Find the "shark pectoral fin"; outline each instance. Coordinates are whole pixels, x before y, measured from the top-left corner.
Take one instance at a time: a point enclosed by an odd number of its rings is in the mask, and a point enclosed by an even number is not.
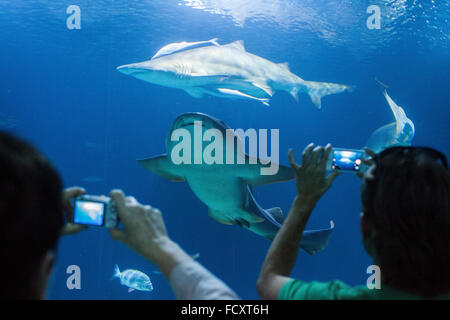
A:
[[[302,238],[300,244],[300,248],[301,248],[311,255],[324,249],[327,245],[332,232],[334,228],[334,224],[333,221],[330,221],[330,226],[328,229],[312,230],[308,230],[303,232]]]
[[[403,129],[405,121],[406,115],[403,109],[399,106],[391,99],[386,90],[383,90],[383,94],[390,107],[393,114],[396,120],[396,125],[397,123],[396,130],[396,134],[399,135]]]
[[[242,177],[248,184],[253,185],[262,185],[279,182],[288,181],[294,179],[295,175],[293,169],[289,167],[285,166],[279,165],[278,170],[275,174],[262,174],[261,169],[265,168],[268,169],[270,165],[252,164],[249,172],[247,172],[247,176]]]
[[[273,91],[271,87],[264,81],[255,81],[251,84],[258,88],[264,91],[268,96],[272,97],[273,95]]]
[[[139,164],[140,164],[147,170],[155,173],[171,181],[177,182],[181,181],[185,181],[184,177],[178,175],[174,172],[175,166],[169,159],[167,155],[163,155],[157,156],[152,158],[137,160]]]
[[[415,130],[413,122],[407,116],[403,108],[397,105],[390,97],[384,88],[383,93],[393,113],[396,120],[396,130],[395,134],[399,141],[410,143],[414,136]]]
[[[239,98],[244,98],[248,99],[257,100],[264,104],[264,105],[269,106],[269,101],[271,101],[267,98],[260,98],[252,96],[249,95],[237,90],[225,88],[217,88],[217,89],[221,94],[228,95],[232,97]]]
[[[297,87],[294,87],[290,92],[291,96],[296,100],[297,104],[299,101],[298,93],[299,91]]]
[[[136,289],[132,288],[129,288],[128,291],[129,293],[134,291]]]
[[[266,209],[266,210],[278,223],[282,224],[283,222],[283,213],[281,208],[279,207],[273,207],[275,208]]]

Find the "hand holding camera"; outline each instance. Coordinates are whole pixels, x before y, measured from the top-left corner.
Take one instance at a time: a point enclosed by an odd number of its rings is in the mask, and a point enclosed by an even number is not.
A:
[[[63,207],[65,218],[67,222],[64,226],[61,232],[62,235],[72,235],[87,229],[87,226],[73,223],[73,219],[74,211],[72,201],[72,199],[85,193],[85,189],[78,187],[71,187],[64,190],[62,196]]]
[[[102,227],[111,228],[117,226],[118,220],[116,209],[114,202],[111,198],[104,196],[82,195],[76,198],[74,202],[74,208],[73,223],[84,225]]]

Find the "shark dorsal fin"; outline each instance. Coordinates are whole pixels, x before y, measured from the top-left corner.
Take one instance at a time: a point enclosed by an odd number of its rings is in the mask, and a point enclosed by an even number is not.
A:
[[[283,62],[285,63],[278,63],[278,67],[279,66],[285,70],[287,71],[291,71],[289,70],[289,66],[287,62]]]
[[[233,42],[229,44],[228,45],[228,46],[233,47],[239,50],[244,51],[245,51],[244,42],[243,40],[238,40]]]

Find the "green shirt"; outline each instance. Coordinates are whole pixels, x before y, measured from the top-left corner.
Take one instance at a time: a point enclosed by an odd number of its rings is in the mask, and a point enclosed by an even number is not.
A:
[[[298,280],[290,280],[282,286],[278,295],[278,300],[348,300],[352,299],[369,300],[377,300],[381,299],[394,300],[414,300],[421,299],[420,297],[404,292],[385,287],[380,289],[369,289],[364,286],[360,286],[352,287],[338,280],[327,282],[306,282]],[[450,293],[438,298],[441,299],[450,299]]]

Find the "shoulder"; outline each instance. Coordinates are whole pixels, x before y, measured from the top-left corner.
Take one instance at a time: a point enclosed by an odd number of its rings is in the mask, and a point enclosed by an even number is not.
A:
[[[318,281],[307,282],[299,280],[291,280],[284,284],[279,293],[278,299],[283,300],[337,300],[360,299],[370,299],[371,295],[370,290],[365,287],[361,286],[352,287],[339,280],[335,280],[328,282],[316,282]]]

